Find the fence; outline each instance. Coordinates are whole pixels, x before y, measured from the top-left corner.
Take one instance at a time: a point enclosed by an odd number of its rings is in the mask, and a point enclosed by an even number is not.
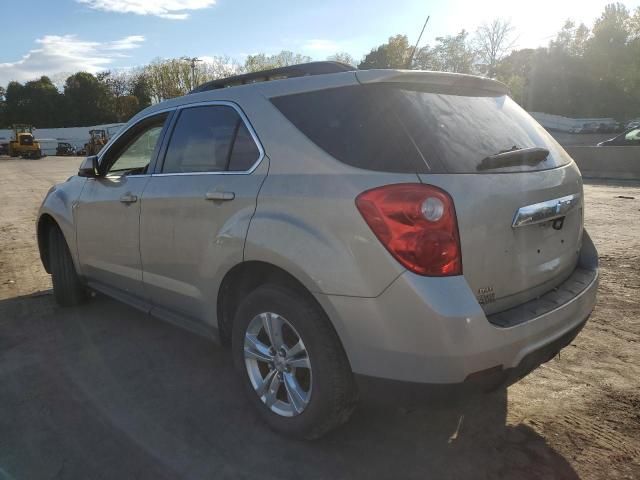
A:
[[[582,172],[583,177],[588,178],[610,179],[633,180],[640,180],[640,146],[610,146],[606,147],[584,146],[565,146],[565,150],[570,154]]]

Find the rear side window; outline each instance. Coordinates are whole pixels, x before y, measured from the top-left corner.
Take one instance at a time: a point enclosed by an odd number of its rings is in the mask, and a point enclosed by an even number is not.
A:
[[[540,170],[557,167],[570,161],[554,139],[508,96],[478,96],[443,94],[424,91],[416,87],[401,84],[397,86],[385,85],[374,85],[343,87],[272,98],[272,103],[303,133],[317,145],[338,160],[356,167],[381,171],[412,173],[483,173],[497,170],[478,170],[479,165],[486,157],[510,150],[537,147],[547,148],[550,152],[547,159],[535,165],[519,165],[500,168],[499,172]]]
[[[186,108],[181,111],[174,128],[166,153],[162,170],[163,173],[184,173],[215,172],[231,170],[238,171],[248,170],[259,159],[259,151],[240,115],[232,107],[221,105],[205,106]]]
[[[244,122],[240,121],[230,157],[229,170],[236,171],[245,171],[249,169],[254,165],[260,154],[257,146]]]

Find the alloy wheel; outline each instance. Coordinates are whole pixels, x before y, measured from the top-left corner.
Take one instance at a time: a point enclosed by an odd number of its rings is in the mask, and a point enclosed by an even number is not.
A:
[[[283,316],[270,312],[264,312],[254,317],[247,328],[244,340],[244,356],[246,369],[255,392],[264,404],[273,412],[281,416],[290,417],[301,414],[309,404],[312,387],[312,371],[310,359],[302,338],[293,326]]]

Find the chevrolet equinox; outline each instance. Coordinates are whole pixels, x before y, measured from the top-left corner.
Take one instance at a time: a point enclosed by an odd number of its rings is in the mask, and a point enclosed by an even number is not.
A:
[[[43,266],[51,274],[55,299],[65,307],[85,300],[88,289],[102,292],[152,315],[227,343],[251,403],[274,430],[296,437],[316,438],[349,419],[362,385],[384,382],[414,387],[481,384],[483,389],[512,383],[552,357],[575,337],[594,308],[598,276],[596,250],[583,226],[583,192],[581,174],[570,157],[549,134],[509,97],[505,85],[486,78],[440,72],[354,69],[338,63],[320,62],[208,82],[185,96],[158,103],[135,115],[96,156],[86,158],[77,175],[50,189],[38,214],[37,235]]]

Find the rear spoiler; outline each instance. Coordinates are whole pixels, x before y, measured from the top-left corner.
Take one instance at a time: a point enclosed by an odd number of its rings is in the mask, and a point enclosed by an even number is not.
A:
[[[374,69],[370,70],[355,70],[356,79],[362,84],[377,84],[388,83],[418,85],[435,93],[470,94],[485,96],[500,96],[509,94],[509,90],[506,85],[498,81],[478,76],[464,74],[430,71]]]

